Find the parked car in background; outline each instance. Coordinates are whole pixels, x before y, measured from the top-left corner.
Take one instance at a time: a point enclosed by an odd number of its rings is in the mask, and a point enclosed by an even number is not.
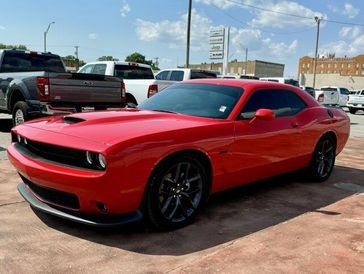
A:
[[[347,107],[349,108],[349,112],[352,114],[357,114],[355,113],[359,110],[363,110],[364,112],[364,90],[360,90],[362,91],[357,91],[357,93],[353,95],[349,95],[349,99],[347,103]]]
[[[300,88],[308,93],[313,97],[316,98],[315,91],[316,90],[312,87],[306,86],[302,86],[301,84]]]
[[[318,97],[318,101],[323,104],[326,105],[334,105],[342,107],[346,107],[349,97],[349,90],[345,88],[333,86],[324,86],[320,88],[321,93],[317,95]]]
[[[310,180],[321,182],[328,179],[334,167],[335,158],[342,150],[349,136],[350,122],[345,112],[337,108],[327,108],[321,105],[311,96],[296,87],[269,82],[215,79],[198,79],[175,84],[158,93],[134,109],[127,108],[117,111],[80,113],[62,117],[51,117],[17,126],[12,131],[12,143],[8,149],[8,158],[18,171],[23,182],[18,185],[18,190],[27,202],[34,208],[59,217],[94,226],[109,226],[139,220],[144,216],[151,225],[159,229],[175,229],[191,223],[211,194],[244,184],[304,168]]]
[[[161,90],[162,90],[171,85],[178,82],[192,79],[213,78],[217,78],[217,73],[214,71],[209,70],[193,69],[176,68],[174,69],[165,69],[160,71],[156,74],[156,78],[158,81],[158,85],[160,89]]]
[[[291,78],[281,77],[261,77],[260,80],[267,81],[275,82],[279,83],[286,84],[294,86],[299,87],[299,82],[296,80]]]
[[[156,93],[158,92],[158,86],[151,68],[149,65],[131,62],[111,61],[97,61],[88,63],[79,69],[79,73],[90,73],[104,75],[114,76],[119,78],[123,80],[125,84],[126,94],[126,104],[135,106],[139,104]]]
[[[71,73],[67,73],[64,65],[60,56],[49,53],[43,53],[31,51],[11,50],[0,50],[0,112],[12,114],[13,124],[16,125],[32,118],[44,115],[48,115],[63,114],[81,111],[83,107],[92,107],[98,109],[104,109],[110,107],[116,107],[120,108],[125,102],[125,92],[123,84],[118,78],[98,75],[94,75]]]
[[[223,75],[219,75],[217,76],[218,78],[227,79],[244,79],[259,80],[259,77],[248,75],[231,74],[227,74]]]

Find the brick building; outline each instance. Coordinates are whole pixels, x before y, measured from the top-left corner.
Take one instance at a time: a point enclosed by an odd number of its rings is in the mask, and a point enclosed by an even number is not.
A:
[[[351,58],[346,57],[342,58],[328,57],[322,57],[317,60],[316,73],[315,88],[319,88],[323,86],[339,86],[354,90],[364,89],[364,55],[359,55]],[[299,81],[301,85],[309,86],[313,86],[314,58],[307,56],[305,56],[299,59],[298,71]]]
[[[245,75],[243,74],[259,77],[283,77],[284,71],[284,64],[275,63],[258,60],[248,61],[247,63],[243,61],[236,61],[238,60],[229,62],[228,69],[228,73],[233,74],[238,74]],[[223,67],[223,63],[205,63],[201,64],[193,64],[188,67],[192,68],[211,70],[222,72]]]
[[[339,74],[343,76],[364,76],[364,55],[360,55],[350,58],[345,57],[343,58],[328,58],[324,57],[317,60],[316,70],[316,74]],[[299,59],[298,75],[305,74],[313,74],[314,70],[314,58],[307,56],[305,56]]]

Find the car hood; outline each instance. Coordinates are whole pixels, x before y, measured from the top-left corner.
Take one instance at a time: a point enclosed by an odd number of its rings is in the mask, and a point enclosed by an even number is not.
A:
[[[34,129],[39,129],[54,133],[80,138],[109,145],[145,135],[177,130],[181,130],[194,127],[206,126],[223,121],[214,119],[190,116],[179,114],[158,112],[133,109],[124,109],[126,110],[80,113],[64,116],[53,117],[32,121],[20,126],[23,127],[30,127]]]

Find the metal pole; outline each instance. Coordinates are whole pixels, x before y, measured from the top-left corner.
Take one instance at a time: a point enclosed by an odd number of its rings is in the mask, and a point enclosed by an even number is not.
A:
[[[189,62],[190,40],[190,36],[191,20],[192,4],[192,0],[189,0],[188,16],[187,23],[187,41],[186,56],[186,60],[185,67],[188,68],[189,66]]]
[[[50,28],[51,24],[53,24],[56,22],[52,22],[50,23],[49,23],[47,28],[45,32],[44,33],[44,52],[46,52],[46,40],[47,34]]]
[[[323,19],[316,16],[314,18],[317,24],[317,31],[316,44],[314,60],[313,83],[313,87],[315,90],[316,75],[317,59],[318,51],[319,35],[320,25],[320,21]]]
[[[78,50],[79,46],[75,46],[75,50],[76,64],[76,71],[78,71],[79,67],[79,63]]]
[[[245,75],[247,75],[247,71],[248,63],[247,64],[248,60],[248,48],[246,48],[245,57]]]

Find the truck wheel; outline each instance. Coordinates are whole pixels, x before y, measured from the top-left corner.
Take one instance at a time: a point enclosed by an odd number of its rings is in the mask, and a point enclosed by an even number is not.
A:
[[[26,102],[22,101],[19,101],[14,105],[12,113],[13,126],[16,126],[23,123],[28,120],[28,106]]]
[[[356,114],[356,111],[358,111],[354,108],[349,108],[349,112],[352,114]]]

